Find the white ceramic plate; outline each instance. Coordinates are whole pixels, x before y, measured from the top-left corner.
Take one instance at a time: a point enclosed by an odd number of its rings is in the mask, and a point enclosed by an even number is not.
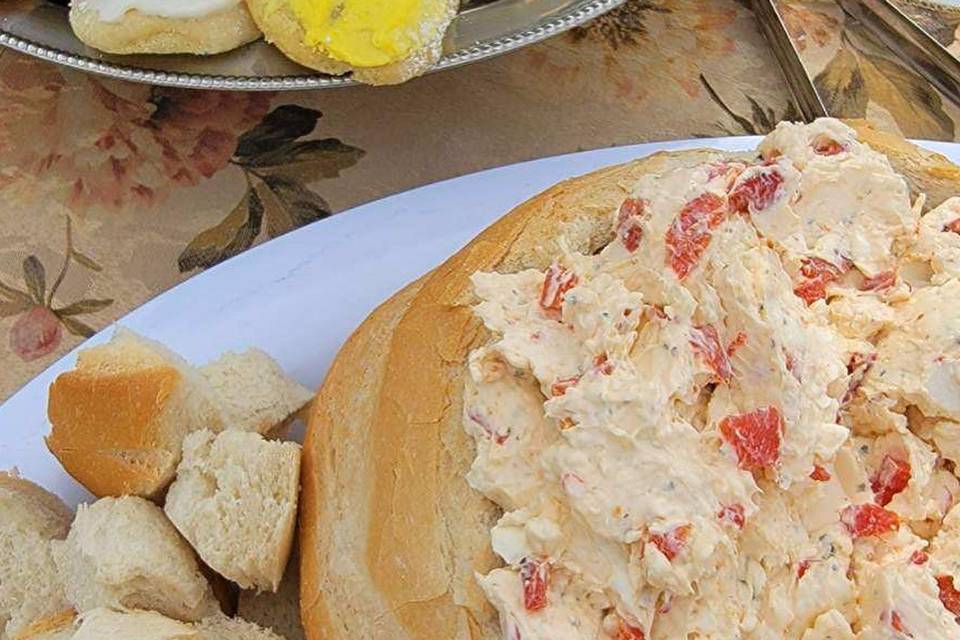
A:
[[[191,279],[147,303],[117,322],[168,345],[194,363],[204,363],[226,350],[258,346],[277,358],[286,370],[311,388],[319,385],[335,353],[349,334],[377,304],[448,257],[493,221],[524,200],[563,179],[662,150],[713,147],[729,151],[755,147],[757,138],[744,137],[655,143],[570,154],[489,170],[434,184],[371,203],[301,229],[253,249]],[[89,495],[66,474],[42,442],[49,428],[45,413],[48,384],[60,373],[72,367],[76,353],[70,353],[41,374],[0,406],[0,470],[17,466],[25,476],[56,492],[73,505]],[[923,142],[924,146],[960,162],[960,144]],[[94,344],[108,340],[113,330],[111,326],[87,341]]]

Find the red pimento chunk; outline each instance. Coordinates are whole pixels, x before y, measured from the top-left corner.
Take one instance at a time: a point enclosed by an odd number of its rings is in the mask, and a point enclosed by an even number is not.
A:
[[[946,232],[951,232],[960,234],[960,217],[954,220],[945,224],[943,230]]]
[[[625,621],[621,620],[617,628],[614,640],[645,640],[645,635],[642,629],[633,626]]]
[[[715,374],[717,382],[724,383],[729,383],[733,376],[733,372],[727,349],[721,344],[718,332],[714,325],[709,324],[696,326],[692,328],[689,341],[694,353],[702,358],[708,367]]]
[[[643,237],[642,219],[645,213],[646,201],[636,198],[627,198],[621,205],[618,211],[617,219],[616,234],[628,252],[632,253],[637,250]]]
[[[722,523],[726,523],[734,526],[739,529],[743,529],[745,522],[745,514],[744,507],[740,504],[733,504],[722,508],[718,514],[718,518]]]
[[[828,156],[839,154],[847,149],[837,141],[832,139],[827,136],[819,136],[813,141],[812,145],[814,152],[819,155]]]
[[[922,565],[928,562],[929,556],[927,552],[921,550],[917,550],[912,553],[910,558],[910,562],[915,565]]]
[[[724,199],[716,194],[707,192],[687,203],[682,209],[666,233],[667,263],[673,270],[679,279],[684,279],[694,268],[710,243],[713,230],[722,222],[727,212]]]
[[[593,370],[603,375],[610,375],[614,372],[614,367],[613,363],[609,361],[607,353],[603,353],[595,357],[593,363]]]
[[[779,459],[783,425],[782,416],[776,407],[767,406],[759,408],[749,413],[732,415],[720,421],[719,430],[724,440],[731,445],[737,456],[740,468],[746,470],[758,470],[775,465]]]
[[[860,290],[865,291],[882,291],[893,287],[896,281],[896,271],[887,271],[878,274],[872,277],[868,277],[864,279],[860,286]]]
[[[784,182],[783,176],[775,166],[766,166],[736,184],[729,194],[730,209],[735,212],[743,214],[762,212],[774,203],[781,195]]]
[[[884,456],[880,466],[871,478],[871,488],[874,493],[876,503],[883,507],[889,504],[895,495],[903,491],[907,486],[911,477],[911,466],[909,462],[895,458],[888,454]]]
[[[947,575],[941,575],[936,578],[939,590],[939,599],[948,611],[958,617],[957,620],[960,624],[960,592],[955,588],[953,576]]]
[[[577,285],[578,279],[576,275],[555,261],[547,270],[541,290],[539,303],[544,312],[551,317],[559,320],[565,293]]]
[[[742,347],[747,343],[747,334],[739,330],[734,338],[727,346],[726,352],[729,357],[731,357]]]
[[[890,623],[892,628],[896,631],[905,635],[909,637],[913,637],[912,635],[906,628],[899,613],[896,611],[892,611],[890,615]]]
[[[810,478],[816,481],[821,482],[829,481],[832,477],[828,470],[819,464],[815,464],[813,470],[810,474]]]
[[[803,259],[800,271],[803,279],[794,287],[794,293],[809,305],[816,301],[826,297],[826,286],[840,279],[845,271],[826,260],[815,257],[808,257]]]
[[[547,604],[547,594],[550,576],[550,568],[549,561],[542,558],[528,558],[523,559],[520,566],[520,575],[522,583],[524,606],[527,611],[536,611],[544,608]]]
[[[580,379],[580,376],[574,376],[556,380],[551,386],[551,395],[554,397],[562,396],[572,387],[577,385]]]
[[[900,524],[899,517],[895,512],[889,511],[875,504],[848,505],[841,513],[841,521],[854,539],[883,535],[897,530]]]
[[[798,580],[803,578],[806,573],[811,565],[813,561],[806,559],[799,562],[797,566],[796,574]]]
[[[669,561],[673,561],[683,550],[686,546],[692,529],[692,525],[680,525],[668,531],[664,534],[651,534],[650,541]]]

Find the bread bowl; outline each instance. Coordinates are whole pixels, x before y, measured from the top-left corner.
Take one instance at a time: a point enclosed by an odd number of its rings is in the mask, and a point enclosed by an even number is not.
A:
[[[953,406],[940,402],[937,388],[884,389],[869,359],[857,361],[855,347],[879,352],[880,362],[892,361],[888,337],[910,321],[905,299],[925,287],[959,305],[947,275],[912,251],[923,201],[909,196],[935,186],[939,198],[960,192],[955,166],[860,124],[861,141],[888,152],[885,159],[861,146],[853,131],[832,120],[805,128],[782,127],[761,146],[764,155],[694,151],[663,153],[561,183],[513,210],[446,262],[380,306],[342,347],[315,402],[304,448],[301,506],[301,609],[309,640],[455,638],[492,639],[722,637],[749,630],[760,637],[852,638],[911,632],[927,637],[955,637],[950,590],[957,557],[949,551],[954,528],[940,524],[960,490],[955,476],[937,461],[929,420],[960,430]],[[471,470],[475,458],[521,437],[465,410],[465,393],[475,402],[488,348],[520,323],[568,317],[564,292],[579,285],[563,271],[587,270],[612,245],[635,274],[626,291],[643,289],[645,327],[693,316],[675,282],[701,283],[697,268],[719,274],[728,262],[738,265],[723,286],[759,281],[755,295],[783,307],[783,318],[802,319],[803,354],[768,350],[730,333],[730,353],[713,361],[688,344],[687,330],[674,342],[695,392],[683,418],[693,430],[678,432],[704,446],[703,456],[673,456],[682,436],[655,440],[667,450],[645,459],[650,477],[626,475],[631,486],[671,477],[670,462],[717,466],[726,485],[708,482],[696,485],[712,507],[689,528],[658,515],[615,534],[605,529],[591,549],[628,549],[638,581],[619,591],[570,553],[567,523],[587,520],[566,483],[578,478],[554,471],[548,492],[573,516],[532,522],[529,513],[507,517],[493,541],[502,557],[519,547],[507,570],[491,546],[490,531],[503,514],[532,501]],[[699,228],[678,217],[659,226],[623,203],[631,196],[658,202],[677,191],[676,214],[707,202],[684,190],[695,174],[730,212],[706,241],[674,242],[640,263],[622,255],[623,248]],[[550,380],[523,371],[524,351],[510,340],[494,348],[511,372],[542,396],[554,435],[583,428],[551,412],[583,397],[569,387],[590,384],[631,366],[633,355],[597,359],[573,378]],[[739,544],[739,527],[767,562],[755,604],[720,606],[709,597],[735,595],[716,550]],[[812,388],[780,407],[709,407],[715,391],[722,400],[733,376],[762,353],[772,371],[736,397],[765,393],[772,379],[791,389]],[[837,507],[816,530],[831,542],[830,557],[796,555],[818,552],[808,530],[794,541],[791,517],[776,522],[774,513],[804,513],[790,487]],[[814,218],[825,228],[782,234],[758,215],[772,203],[791,223]],[[814,249],[837,248],[838,274],[812,269]],[[888,460],[914,468],[904,487],[885,484]],[[775,437],[776,447],[753,452],[743,438],[755,432]],[[769,200],[737,188],[766,181],[777,170]],[[727,222],[751,239],[743,253],[727,243]],[[540,311],[513,304],[510,291],[540,296]],[[841,231],[848,216],[830,210],[832,206],[869,226],[862,233]],[[932,372],[954,364],[955,345],[942,361],[931,360]],[[647,378],[652,389],[674,369],[665,366]],[[513,278],[470,279],[478,272],[520,274]],[[815,243],[834,234],[843,241],[829,247]],[[719,493],[743,500],[720,508]],[[601,501],[617,493],[608,484],[606,494],[583,493]],[[802,178],[824,172],[801,193]],[[702,345],[711,342],[703,325],[696,325]],[[936,335],[949,336],[956,326],[945,322]],[[632,511],[615,507],[609,514],[626,519]],[[563,541],[554,557],[545,541]],[[879,222],[853,215],[871,209]],[[710,631],[706,621],[715,610],[718,627]],[[696,247],[689,261],[676,247]],[[916,411],[917,400],[927,401],[928,415]],[[640,512],[651,506],[640,499],[631,504]],[[770,279],[751,275],[770,268]],[[702,591],[687,591],[702,578]]]

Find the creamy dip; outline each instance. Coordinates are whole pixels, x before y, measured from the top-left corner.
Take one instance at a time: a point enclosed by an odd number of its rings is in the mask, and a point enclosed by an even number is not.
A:
[[[119,22],[127,12],[134,10],[146,15],[168,18],[199,18],[238,6],[241,0],[80,0],[83,8],[97,11],[102,22]]]
[[[463,421],[478,447],[468,482],[504,510],[490,537],[505,566],[477,579],[500,616],[505,640],[782,639],[960,638],[960,509],[952,509],[960,488],[953,471],[960,443],[960,200],[948,201],[922,218],[903,178],[841,122],[827,118],[808,125],[782,124],[762,141],[754,158],[694,164],[643,177],[611,217],[611,242],[596,255],[561,254],[545,272],[475,273],[476,313],[496,339],[470,355]]]

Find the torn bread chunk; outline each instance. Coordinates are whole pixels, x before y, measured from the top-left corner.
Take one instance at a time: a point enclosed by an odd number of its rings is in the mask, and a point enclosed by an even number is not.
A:
[[[60,613],[70,608],[64,596],[63,586],[53,558],[51,540],[61,539],[66,536],[73,514],[60,499],[31,482],[22,478],[15,472],[0,472],[0,638],[13,638],[40,618]]]
[[[67,598],[81,614],[104,607],[153,610],[172,618],[185,621],[196,621],[220,611],[210,586],[200,571],[194,553],[180,536],[159,507],[141,498],[126,497],[118,499],[104,498],[91,505],[81,505],[66,540],[55,551],[56,559],[65,580]]]
[[[255,433],[230,431],[217,434],[204,430],[190,434],[184,442],[184,452],[176,480],[170,487],[165,508],[167,515],[181,533],[193,546],[207,565],[243,588],[277,591],[290,554],[295,525],[298,496],[300,461],[300,447],[297,443],[270,441]]]

